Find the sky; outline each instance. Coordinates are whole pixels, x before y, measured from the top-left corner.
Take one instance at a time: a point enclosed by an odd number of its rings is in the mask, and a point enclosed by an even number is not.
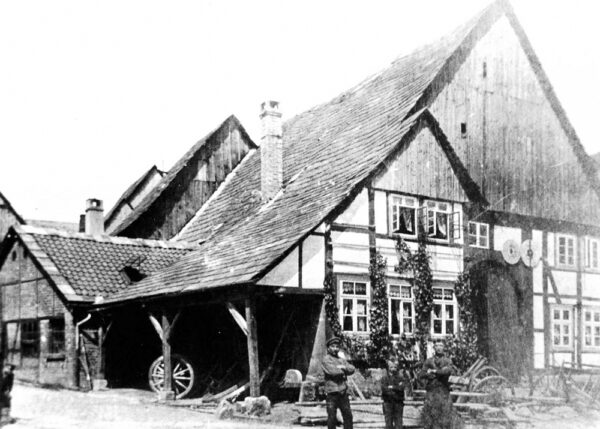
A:
[[[131,1],[0,0],[0,190],[24,218],[77,222],[88,198],[102,198],[107,211],[132,182],[153,165],[167,171],[191,146],[230,115],[235,113],[254,140],[259,141],[259,104],[269,98],[280,101],[285,120],[317,104],[323,103],[389,65],[394,59],[447,34],[488,5],[488,0],[366,0],[261,0]],[[595,0],[514,0],[510,1],[588,154],[600,153],[600,140],[596,133],[600,87],[600,26],[598,22],[600,4]]]

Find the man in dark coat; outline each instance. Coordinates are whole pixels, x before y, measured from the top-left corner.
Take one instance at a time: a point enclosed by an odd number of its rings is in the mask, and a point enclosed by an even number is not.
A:
[[[382,405],[386,429],[403,429],[403,420],[404,394],[405,380],[404,375],[400,373],[399,369],[398,360],[392,359],[387,361],[387,370],[381,380],[381,390],[383,403]]]
[[[0,383],[0,424],[10,423],[13,420],[10,418],[11,398],[11,392],[13,387],[14,379],[14,365],[10,364],[6,364],[3,369],[2,376]]]
[[[444,343],[438,340],[434,344],[434,357],[427,359],[424,363],[420,378],[425,381],[426,395],[425,401],[422,413],[422,423],[425,429],[451,429],[453,418],[452,411],[452,403],[450,397],[450,388],[449,377],[453,374],[454,368],[453,364],[450,358],[446,357],[444,351]]]
[[[334,337],[327,342],[327,353],[322,362],[322,370],[324,374],[328,420],[327,425],[328,429],[335,429],[337,421],[337,409],[340,409],[342,416],[344,429],[352,429],[353,425],[353,419],[349,401],[347,381],[347,376],[355,373],[355,368],[339,355],[341,340]]]

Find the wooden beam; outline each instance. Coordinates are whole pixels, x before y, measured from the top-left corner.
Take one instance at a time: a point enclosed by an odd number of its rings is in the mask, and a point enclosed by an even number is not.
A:
[[[163,335],[161,336],[162,342],[162,350],[164,366],[164,377],[163,392],[172,392],[172,369],[171,350],[171,346],[167,335],[164,335],[164,333],[170,331],[170,324],[166,312],[163,312],[162,317],[162,329]]]
[[[247,344],[248,350],[250,389],[250,396],[255,397],[260,396],[260,380],[259,367],[258,344],[257,326],[256,317],[256,299],[254,296],[250,296],[245,299],[246,321],[248,328]]]
[[[163,339],[163,329],[160,322],[151,314],[149,314],[149,317],[150,321],[158,335],[162,343]]]
[[[234,305],[230,302],[226,302],[226,306],[235,321],[240,328],[244,333],[247,337],[249,333],[248,328],[246,321],[242,315],[238,312]]]

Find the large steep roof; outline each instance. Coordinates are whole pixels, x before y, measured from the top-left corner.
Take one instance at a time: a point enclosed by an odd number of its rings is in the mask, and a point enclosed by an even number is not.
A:
[[[117,301],[197,290],[219,286],[255,282],[342,203],[348,201],[379,164],[385,161],[407,134],[418,126],[422,115],[411,111],[454,52],[486,16],[489,20],[498,13],[498,5],[494,4],[440,42],[429,45],[393,62],[391,67],[373,76],[328,102],[290,119],[284,125],[284,189],[271,201],[263,205],[260,194],[260,149],[251,152],[222,186],[217,195],[205,205],[180,235],[181,240],[201,243],[200,249],[183,258],[172,266],[111,297],[108,301]]]
[[[502,15],[508,16],[547,95],[550,100],[593,187],[598,188],[598,179],[589,167],[591,163],[580,144],[507,1],[498,0],[467,23],[440,41],[394,61],[391,66],[330,101],[290,119],[284,125],[284,187],[274,200],[264,204],[260,195],[260,149],[251,152],[178,236],[184,241],[200,243],[201,247],[166,269],[112,296],[109,302],[162,296],[228,285],[255,283],[290,252],[295,245],[343,205],[349,202],[372,175],[403,144],[408,144],[416,131],[426,123],[430,126],[435,120],[427,109],[481,38]],[[463,183],[473,183],[467,176]],[[470,192],[477,197],[478,188]]]

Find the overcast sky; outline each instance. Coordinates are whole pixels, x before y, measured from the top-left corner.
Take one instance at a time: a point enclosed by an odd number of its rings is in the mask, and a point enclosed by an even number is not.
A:
[[[167,170],[189,147],[233,112],[242,122],[253,138],[258,140],[258,104],[266,98],[280,100],[285,119],[329,99],[386,66],[395,58],[450,32],[490,3],[482,0],[358,1],[341,0],[255,1],[61,1],[0,0],[0,191],[10,200],[18,212],[26,218],[77,221],[88,197],[103,198],[107,210],[133,181],[154,164]],[[600,95],[599,6],[597,0],[512,0],[512,4],[588,153],[600,152],[600,140],[595,133]]]

